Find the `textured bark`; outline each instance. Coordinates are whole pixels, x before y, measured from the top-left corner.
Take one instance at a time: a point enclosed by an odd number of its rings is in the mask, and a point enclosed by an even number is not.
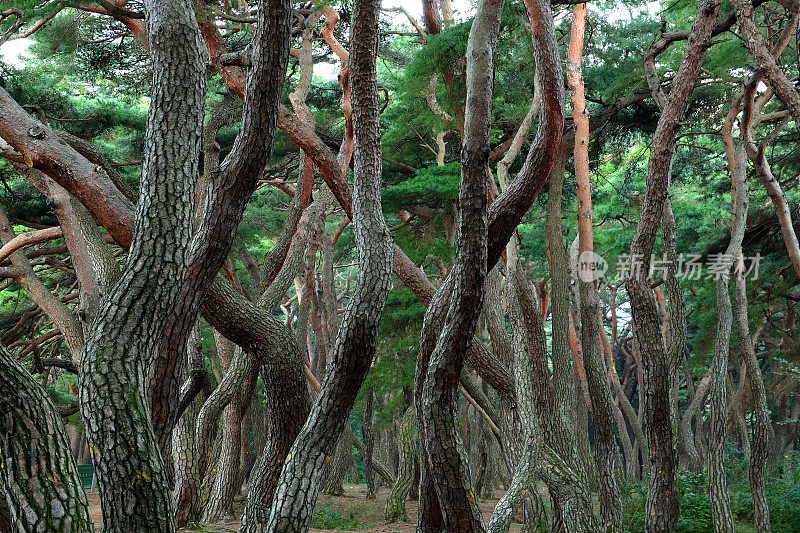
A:
[[[754,16],[754,3],[750,0],[732,0],[732,4],[736,12],[736,17],[744,42],[751,54],[755,59],[761,73],[770,87],[781,100],[789,111],[796,123],[800,123],[800,95],[791,80],[783,73],[764,38],[756,26]],[[793,5],[793,10],[797,12],[797,5]]]
[[[524,0],[534,42],[534,53],[538,79],[541,86],[542,102],[542,113],[536,135],[523,166],[510,186],[492,203],[489,212],[487,268],[491,269],[500,257],[511,235],[543,187],[555,160],[560,146],[564,119],[562,71],[554,30],[550,4],[539,0]]]
[[[384,516],[386,522],[406,521],[408,517],[405,502],[411,488],[414,478],[415,459],[417,455],[417,420],[413,405],[407,409],[401,422],[398,434],[399,462],[397,478],[387,498]]]
[[[173,494],[177,525],[181,526],[199,520],[202,512],[200,497],[201,478],[199,470],[199,461],[195,431],[195,424],[200,410],[208,393],[201,388],[182,414],[172,434],[172,448],[174,461],[175,483]],[[187,365],[184,373],[187,377],[183,388],[192,387],[200,374],[206,379],[206,390],[208,387],[205,364],[202,352],[199,328],[196,326],[191,333],[187,350]],[[182,389],[182,393],[188,392]]]
[[[377,330],[389,287],[392,251],[391,238],[382,216],[380,198],[381,154],[380,149],[379,108],[376,85],[376,65],[379,6],[374,0],[356,1],[354,6],[350,57],[354,136],[354,185],[353,226],[359,258],[359,273],[353,296],[348,305],[334,346],[329,370],[306,423],[283,461],[283,468],[273,501],[268,522],[260,527],[272,532],[306,531],[321,484],[320,478],[325,460],[332,453],[374,355]]]
[[[764,384],[760,366],[755,354],[749,331],[746,282],[742,274],[736,274],[735,285],[736,304],[735,308],[736,320],[740,348],[746,365],[748,375],[747,379],[753,398],[755,419],[753,425],[753,437],[748,469],[748,474],[754,508],[754,523],[757,533],[769,533],[771,530],[768,504],[766,499],[764,481],[764,473],[768,452],[770,421]]]
[[[682,455],[681,460],[686,465],[682,467],[696,471],[702,470],[703,459],[695,442],[695,433],[692,429],[692,420],[705,405],[705,401],[710,383],[710,375],[707,375],[698,383],[695,394],[692,400],[682,416],[678,427],[679,449]]]
[[[86,533],[94,531],[87,499],[71,453],[63,422],[48,396],[41,386],[4,348],[0,348],[0,426],[4,435],[0,439],[0,527],[4,531],[25,533],[54,531],[74,533]]]
[[[614,435],[612,399],[601,356],[599,339],[600,331],[598,292],[594,282],[582,279],[579,275],[581,326],[581,342],[584,358],[584,365],[591,402],[595,442],[595,460],[599,491],[600,509],[603,531],[622,531],[622,509],[619,491],[614,477],[613,468],[616,449],[616,440]],[[572,114],[575,126],[574,163],[577,193],[579,252],[590,256],[593,251],[593,237],[591,187],[589,176],[589,117],[585,99],[581,65],[587,4],[577,4],[574,9],[570,43],[567,55],[567,78],[571,91]]]
[[[671,387],[675,364],[666,350],[662,340],[659,315],[647,281],[643,275],[629,277],[626,282],[636,326],[635,335],[641,350],[642,380],[639,387],[645,392],[642,406],[646,419],[647,437],[650,445],[651,471],[646,508],[647,530],[651,533],[674,530],[680,506],[677,485],[676,443],[673,428],[675,415],[672,408]],[[631,245],[630,256],[643,259],[642,273],[649,272],[650,260],[668,193],[676,133],[687,107],[714,24],[719,5],[717,0],[706,0],[699,5],[684,57],[672,83],[672,90],[664,105],[653,139],[647,179],[647,188],[638,225]]]
[[[446,280],[434,296],[434,300],[448,300],[446,315],[433,314],[444,309],[432,302],[425,317],[416,373],[425,377],[417,381],[417,404],[422,452],[421,466],[425,498],[420,500],[420,531],[432,531],[440,526],[449,531],[483,531],[484,527],[471,484],[469,471],[462,442],[455,421],[458,411],[458,382],[464,362],[464,354],[472,339],[482,305],[484,284],[487,272],[488,182],[489,131],[494,68],[494,56],[503,1],[488,0],[480,5],[472,26],[467,47],[466,85],[467,90],[461,177],[459,190],[458,245],[454,264]],[[436,516],[436,505],[423,507],[423,503],[432,503],[432,497],[437,499],[440,516]],[[441,321],[441,334],[437,335],[432,332],[433,324]]]
[[[323,488],[323,492],[335,496],[340,496],[344,494],[343,483],[347,471],[353,463],[352,458],[352,440],[347,432],[343,433],[338,442],[331,461],[328,463],[329,469]]]
[[[724,261],[725,271],[716,281],[716,292],[718,320],[716,340],[710,373],[710,422],[708,468],[709,490],[715,531],[727,533],[735,531],[727,487],[727,480],[724,468],[724,446],[727,433],[727,369],[732,321],[732,312],[729,291],[729,273],[735,259],[739,253],[745,229],[748,204],[748,194],[745,176],[746,172],[746,164],[743,146],[737,146],[732,179],[733,184],[732,201],[733,216],[730,242],[726,248]]]
[[[152,392],[152,416],[155,429],[160,441],[168,441],[176,416],[177,381],[174,375],[176,361],[180,360],[188,332],[197,315],[200,298],[217,274],[227,257],[248,199],[257,185],[259,176],[272,147],[274,134],[277,124],[279,103],[282,92],[288,60],[290,14],[291,10],[287,0],[260,0],[256,32],[251,43],[252,67],[249,71],[244,96],[241,128],[228,155],[221,164],[218,172],[212,172],[209,180],[204,212],[191,243],[181,297],[187,300],[187,312],[175,321],[173,333],[164,342],[169,343],[157,361],[152,375],[157,386]],[[156,46],[151,38],[151,50]]]
[[[202,406],[198,414],[194,432],[198,449],[198,468],[201,479],[206,477],[208,468],[215,464],[209,460],[211,451],[217,438],[218,425],[220,416],[227,407],[235,398],[239,390],[243,388],[245,381],[250,374],[253,363],[253,359],[250,354],[241,350],[235,350],[233,344],[215,329],[214,336],[218,357],[225,374],[217,386]]]
[[[98,481],[104,518],[103,531],[174,531],[174,516],[167,477],[148,411],[150,386],[148,379],[166,347],[161,344],[173,336],[190,298],[183,291],[192,221],[193,194],[199,156],[204,94],[204,70],[202,50],[193,10],[188,2],[166,4],[147,2],[148,25],[153,63],[153,85],[140,192],[133,239],[125,271],[102,306],[87,341],[86,352],[81,362],[80,387],[81,410]]]
[[[203,522],[211,522],[219,519],[233,517],[233,499],[238,493],[241,486],[239,479],[242,433],[242,420],[254,388],[257,375],[248,364],[247,373],[231,401],[225,407],[222,417],[222,433],[220,443],[220,457],[217,463],[213,484],[203,514]]]
[[[373,471],[374,467],[372,466],[375,456],[374,445],[375,447],[375,434],[373,418],[373,410],[374,394],[371,388],[367,393],[367,398],[365,402],[362,423],[362,433],[364,438],[365,450],[364,456],[365,470],[367,489],[367,499],[373,499],[376,497],[378,488]]]
[[[569,338],[570,288],[567,253],[562,234],[561,211],[563,180],[568,151],[563,149],[551,172],[545,229],[547,254],[549,258],[551,277],[552,352],[553,378],[553,419],[556,424],[560,423],[566,428],[573,428],[572,416],[574,399],[572,379],[572,357]],[[561,443],[560,450],[572,449],[574,445],[574,432],[570,431],[570,442]]]
[[[285,326],[280,326],[281,337],[276,339],[282,351],[289,351],[289,365],[280,358],[268,358],[261,363],[261,374],[265,384],[267,411],[267,445],[253,469],[246,509],[242,521],[242,529],[263,527],[267,519],[285,457],[308,416],[310,408],[310,398],[303,374],[304,357],[302,348],[298,345],[297,338]],[[326,208],[330,200],[325,192],[300,216],[295,233],[280,269],[270,284],[263,288],[258,304],[265,316],[279,304],[299,268],[310,240],[314,222]],[[312,184],[305,181],[304,171],[298,182],[298,191],[291,211],[303,211],[303,201],[299,199]],[[265,259],[265,273],[275,266],[272,253],[281,253],[277,247]],[[273,349],[270,340],[264,347],[268,355]],[[294,219],[296,215],[290,214],[287,218]]]

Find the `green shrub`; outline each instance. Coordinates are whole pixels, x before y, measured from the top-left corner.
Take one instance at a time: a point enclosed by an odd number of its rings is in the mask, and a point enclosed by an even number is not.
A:
[[[316,510],[313,516],[311,524],[311,528],[330,529],[345,531],[353,531],[359,529],[360,526],[358,520],[354,517],[350,519],[345,519],[336,511],[332,509],[324,507]]]

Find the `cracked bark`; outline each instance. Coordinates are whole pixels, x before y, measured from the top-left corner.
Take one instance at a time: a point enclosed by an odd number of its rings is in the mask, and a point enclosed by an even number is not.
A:
[[[723,263],[726,268],[716,281],[716,293],[718,320],[715,345],[710,372],[710,421],[708,467],[708,482],[715,532],[734,532],[735,528],[730,508],[730,500],[727,490],[727,479],[724,467],[724,446],[727,433],[727,370],[732,322],[733,318],[729,290],[729,276],[734,260],[739,254],[744,235],[749,200],[746,179],[746,164],[743,146],[737,145],[735,151],[735,161],[732,178],[733,185],[732,198],[732,209],[733,213],[731,233],[731,239],[726,249]]]
[[[672,429],[675,415],[671,398],[671,385],[675,364],[663,345],[658,312],[648,283],[643,276],[631,276],[626,279],[626,286],[630,297],[633,315],[636,326],[635,335],[641,350],[642,379],[640,385],[644,398],[642,409],[647,421],[645,426],[650,447],[651,471],[646,508],[646,528],[651,533],[673,530],[678,517],[679,503],[675,436]],[[673,81],[672,90],[666,101],[654,134],[648,171],[646,192],[641,215],[630,249],[631,257],[641,257],[644,263],[643,272],[648,272],[657,231],[661,224],[663,210],[668,194],[675,139],[679,123],[686,111],[714,25],[719,6],[718,0],[705,0],[699,5],[683,59]],[[654,92],[658,101],[659,89]]]
[[[287,455],[281,458],[283,468],[273,500],[268,522],[260,527],[272,532],[306,531],[321,484],[320,478],[326,458],[331,455],[374,355],[377,330],[389,287],[392,251],[391,237],[383,219],[380,204],[380,187],[381,165],[379,118],[376,83],[376,66],[379,2],[372,0],[360,0],[355,3],[351,29],[350,82],[353,104],[354,150],[354,183],[353,226],[359,258],[359,273],[354,293],[347,308],[334,345],[329,370],[307,420]]]
[[[487,273],[488,185],[489,128],[495,51],[503,1],[489,0],[481,4],[472,25],[467,48],[467,91],[461,177],[459,192],[459,237],[455,262],[446,280],[436,293],[425,317],[417,367],[416,409],[419,414],[419,432],[422,445],[420,515],[419,530],[485,531],[471,484],[464,449],[454,420],[458,412],[458,382],[464,362],[464,354],[472,339],[483,302],[483,289]],[[433,333],[433,324],[441,322],[440,336]],[[437,303],[445,300],[446,315]]]
[[[87,499],[71,451],[62,420],[43,388],[14,358],[4,347],[0,347],[0,426],[4,435],[0,440],[0,527],[4,531],[26,533],[58,531],[68,533],[88,533],[94,531]]]
[[[79,376],[81,411],[100,489],[104,532],[141,530],[170,532],[174,530],[174,515],[167,476],[149,413],[150,385],[148,381],[166,348],[162,343],[172,337],[190,298],[183,294],[192,221],[192,199],[199,155],[205,90],[203,56],[199,34],[191,5],[185,1],[167,5],[147,1],[148,28],[153,66],[153,82],[140,193],[132,242],[124,273],[102,305],[88,338]]]

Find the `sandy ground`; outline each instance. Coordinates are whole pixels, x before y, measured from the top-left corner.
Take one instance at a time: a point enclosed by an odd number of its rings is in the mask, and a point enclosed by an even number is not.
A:
[[[362,528],[356,531],[375,533],[407,533],[416,531],[416,526],[418,509],[416,501],[406,501],[409,518],[408,522],[384,523],[382,517],[389,489],[385,487],[381,488],[375,500],[369,500],[365,497],[366,493],[366,485],[346,485],[344,496],[337,496],[321,495],[317,505],[318,510],[323,508],[333,510],[346,520],[356,518]],[[244,501],[243,495],[237,501],[236,510],[237,514],[236,518],[205,526],[201,531],[217,533],[231,533],[237,531]],[[99,497],[98,493],[88,493],[89,501],[96,530],[99,531],[102,520]],[[497,499],[478,502],[485,518],[488,521]],[[309,532],[316,533],[330,533],[337,530],[313,529]],[[197,531],[197,529],[180,529],[181,532]],[[519,529],[512,526],[512,531]],[[499,497],[500,492],[494,496]]]

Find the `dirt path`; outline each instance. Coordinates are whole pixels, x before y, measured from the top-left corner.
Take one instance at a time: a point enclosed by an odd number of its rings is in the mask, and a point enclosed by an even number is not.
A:
[[[411,533],[415,531],[418,515],[418,505],[416,501],[407,501],[408,522],[383,523],[383,514],[389,489],[385,487],[381,488],[376,499],[372,500],[366,499],[366,485],[346,485],[344,495],[340,496],[321,495],[316,508],[316,521],[318,525],[335,529],[310,528],[310,533],[331,533],[344,530],[374,533]],[[211,533],[232,533],[237,531],[245,499],[242,495],[235,503],[236,518],[209,525],[202,529],[180,529],[181,532],[204,531]],[[89,493],[89,502],[96,530],[99,531],[102,520],[98,493]],[[495,499],[479,502],[485,519],[488,520],[500,494],[498,491]],[[520,528],[515,525],[511,530],[516,531]]]

